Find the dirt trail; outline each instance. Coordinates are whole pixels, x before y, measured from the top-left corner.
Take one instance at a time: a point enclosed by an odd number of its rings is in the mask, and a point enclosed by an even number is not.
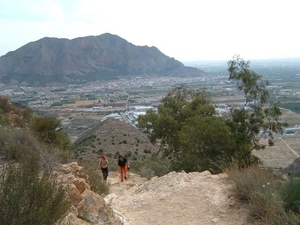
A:
[[[161,225],[169,224],[176,225],[213,225],[241,225],[252,224],[247,221],[247,209],[235,201],[230,190],[231,184],[226,178],[226,174],[212,175],[206,171],[202,173],[178,173],[172,172],[162,177],[155,177],[151,179],[143,178],[136,174],[131,173],[128,179],[121,183],[117,172],[110,172],[108,180],[111,186],[111,193],[105,198],[112,208],[122,214],[129,225],[146,225],[150,224]]]

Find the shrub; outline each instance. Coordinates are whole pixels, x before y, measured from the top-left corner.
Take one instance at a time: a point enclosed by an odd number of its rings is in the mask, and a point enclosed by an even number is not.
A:
[[[300,213],[300,191],[299,193],[300,187],[300,182],[299,178],[291,178],[283,187],[281,192],[284,202],[284,207],[286,211],[291,211],[295,213]]]
[[[65,150],[70,149],[71,143],[71,142],[67,135],[60,130],[60,121],[54,118],[48,117],[45,118],[41,117],[35,117],[31,119],[30,123],[30,127],[38,139],[41,142],[63,150]]]
[[[125,155],[126,158],[128,158],[132,156],[132,152],[131,151],[127,151]]]
[[[30,149],[33,151],[39,151],[39,145],[38,143],[29,133],[22,129],[21,129],[0,128],[0,153],[4,155],[6,160],[19,160],[23,152],[24,152],[28,149]]]
[[[143,161],[135,161],[130,163],[130,170],[141,175],[141,176],[148,177],[158,176],[162,176],[170,172],[170,161],[164,158],[160,158],[154,157],[153,158]]]
[[[7,125],[9,122],[8,118],[7,118],[3,112],[3,111],[0,107],[0,125]]]
[[[231,180],[233,180],[235,185],[233,190],[238,198],[249,205],[250,217],[255,220],[260,220],[269,224],[298,224],[297,220],[295,216],[285,211],[283,205],[283,201],[280,194],[280,189],[277,181],[275,180],[273,172],[269,170],[264,170],[256,166],[253,166],[240,170],[236,168],[229,169],[226,172]]]
[[[0,174],[0,224],[8,224],[12,225],[27,224],[43,224],[47,225],[53,224],[63,218],[69,210],[70,206],[66,200],[67,196],[62,186],[58,185],[53,174],[50,169],[42,169],[39,156],[33,152],[26,151],[26,154],[22,154],[19,164],[7,163],[3,168],[3,170]]]
[[[109,193],[109,185],[103,180],[101,171],[99,168],[98,162],[84,161],[82,161],[82,164],[84,168],[84,172],[88,177],[88,183],[90,184],[91,190],[100,195]]]

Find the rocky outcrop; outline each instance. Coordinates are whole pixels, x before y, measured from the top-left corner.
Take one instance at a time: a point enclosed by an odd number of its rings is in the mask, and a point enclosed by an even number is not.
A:
[[[87,176],[83,172],[83,167],[79,166],[76,161],[72,163],[63,165],[62,165],[55,169],[57,176],[58,183],[62,184],[66,189],[68,194],[68,198],[72,205],[70,211],[60,224],[61,225],[69,225],[104,224],[102,225],[108,224],[125,225],[126,221],[120,213],[116,212],[106,204],[103,198],[99,195],[90,190],[90,186],[87,182]]]
[[[105,197],[108,205],[122,214],[130,225],[146,225],[150,224],[161,225],[169,224],[176,225],[188,224],[223,225],[237,225],[254,224],[247,220],[249,213],[248,206],[237,200],[234,195],[232,188],[234,184],[228,178],[227,174],[220,174],[214,175],[207,171],[199,172],[188,173],[182,172],[171,172],[161,177],[154,177],[150,179],[140,177],[139,175],[132,173],[126,181],[120,183],[119,174],[115,172],[111,172],[108,178],[111,187],[110,189],[111,193]]]
[[[29,122],[30,114],[31,114],[30,109],[18,104],[18,105],[14,103],[6,96],[0,96],[0,109],[4,116],[5,117],[1,119],[3,120],[3,119],[7,121],[7,123],[13,126],[23,126]],[[27,113],[23,113],[26,109],[28,113]],[[25,117],[23,116],[27,114],[28,116],[29,117]]]

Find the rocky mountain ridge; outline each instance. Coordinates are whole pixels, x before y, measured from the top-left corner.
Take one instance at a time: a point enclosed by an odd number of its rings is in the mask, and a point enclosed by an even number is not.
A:
[[[200,76],[205,73],[198,69],[184,66],[181,62],[167,56],[161,52],[155,47],[141,46],[135,46],[119,36],[107,33],[97,36],[78,37],[72,40],[46,37],[36,41],[27,44],[14,51],[9,52],[5,55],[0,57],[0,78],[2,83],[19,83],[33,85],[39,85],[58,82],[69,83],[79,83],[97,80],[115,79],[119,76]]]

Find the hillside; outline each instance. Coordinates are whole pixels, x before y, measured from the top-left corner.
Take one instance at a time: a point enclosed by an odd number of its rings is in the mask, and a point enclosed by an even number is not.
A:
[[[141,46],[136,46],[116,35],[107,33],[97,36],[80,37],[71,40],[45,37],[37,41],[31,42],[14,51],[8,53],[0,58],[0,74],[1,82],[5,83],[16,82],[32,85],[43,85],[51,83],[81,83],[96,80],[100,80],[115,79],[119,76],[200,76],[205,73],[198,69],[184,66],[182,63],[165,55],[155,47]]]
[[[125,155],[128,159],[133,161],[138,160],[149,158],[157,153],[159,147],[151,144],[146,134],[145,134],[128,124],[124,122],[118,120],[112,119],[108,119],[90,130],[72,144],[72,148],[75,153],[75,157],[79,159],[88,160],[97,160],[102,154],[106,154],[109,158],[117,158],[119,154]]]

